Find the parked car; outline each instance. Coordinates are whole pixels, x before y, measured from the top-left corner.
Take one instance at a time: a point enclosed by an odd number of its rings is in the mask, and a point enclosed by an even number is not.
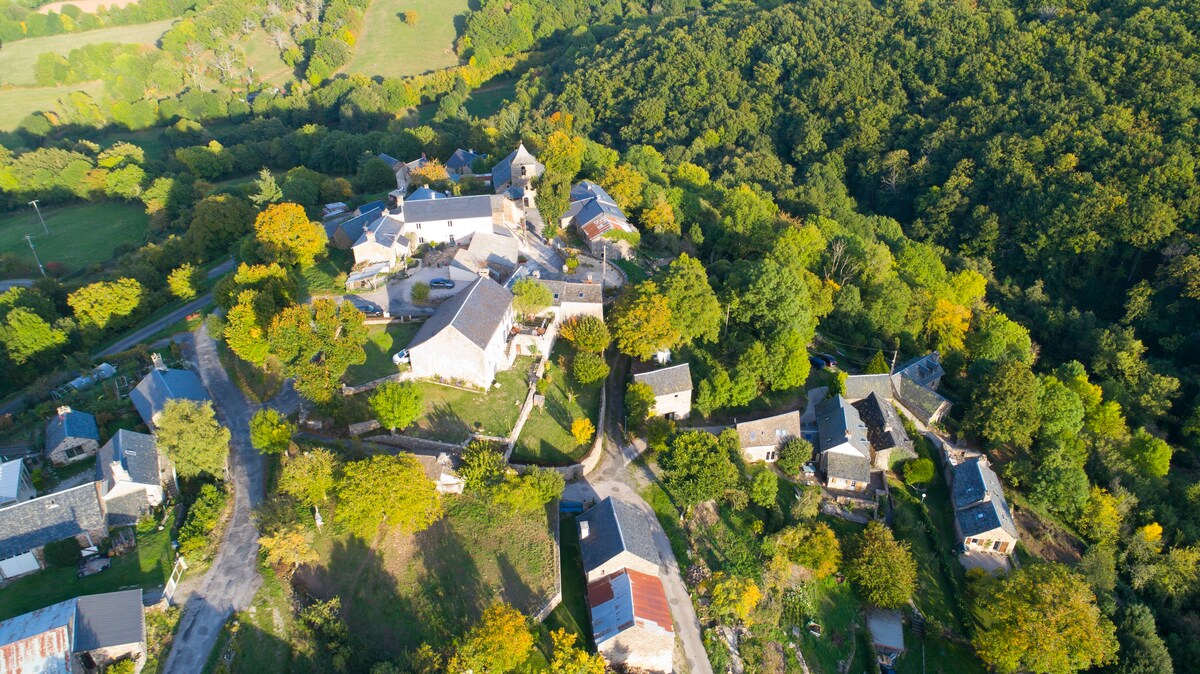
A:
[[[431,288],[438,288],[451,289],[455,287],[455,283],[453,280],[446,278],[434,278],[429,284]]]
[[[823,353],[817,355],[824,361],[827,367],[832,368],[836,368],[838,363],[836,359],[833,355]]]
[[[379,305],[368,301],[359,300],[352,302],[353,306],[365,315],[369,317],[379,317],[383,315],[383,310]]]
[[[826,368],[826,364],[824,360],[814,355],[809,355],[809,359],[810,363],[813,368],[822,369]]]
[[[401,364],[410,362],[409,353],[407,349],[403,349],[392,356],[392,361],[395,365],[399,366]]]

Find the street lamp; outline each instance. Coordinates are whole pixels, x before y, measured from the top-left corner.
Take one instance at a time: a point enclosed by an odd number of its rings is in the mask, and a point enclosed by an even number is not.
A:
[[[39,200],[34,200],[28,203],[33,206],[36,212],[43,227],[45,234],[49,235],[49,232],[43,217],[41,216],[39,205],[38,207]]]
[[[32,239],[30,235],[24,235],[32,252],[43,277],[45,277],[46,273],[39,259],[33,244]]]

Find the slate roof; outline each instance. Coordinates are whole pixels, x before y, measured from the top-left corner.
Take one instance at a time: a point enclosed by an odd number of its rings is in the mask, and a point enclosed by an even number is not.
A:
[[[1001,528],[1016,538],[1017,531],[1008,508],[998,476],[982,458],[974,457],[960,463],[952,468],[952,500],[957,511],[956,516],[962,535],[966,537]]]
[[[75,600],[77,604],[75,620],[75,651],[78,652],[142,642],[146,639],[141,588],[101,594],[82,596]]]
[[[603,304],[603,286],[598,283],[584,283],[543,279],[539,282],[551,291],[553,306],[560,306],[564,303]]]
[[[519,165],[523,163],[531,164],[535,167],[533,172],[536,176],[544,170],[544,166],[526,149],[522,141],[517,148],[493,167],[492,172],[493,185],[498,186],[512,182],[512,168],[514,164]]]
[[[401,162],[397,159],[391,156],[384,153],[380,153],[376,156],[382,160],[394,171],[398,166]]]
[[[872,639],[873,644],[877,647],[882,647],[894,651],[904,652],[903,626],[902,617],[899,611],[890,610],[870,609],[867,613],[867,623]]]
[[[412,194],[405,199],[406,202],[426,200],[443,199],[448,198],[448,195],[423,185],[414,190]]]
[[[923,386],[929,386],[940,379],[945,373],[940,363],[940,354],[936,350],[927,354],[913,358],[903,363],[896,369],[895,374],[908,376]]]
[[[573,187],[570,194],[571,204],[561,220],[569,221],[581,230],[584,235],[591,240],[597,239],[610,230],[615,229],[631,232],[637,231],[629,222],[625,214],[613,199],[598,185],[590,181],[582,181]]]
[[[866,426],[868,439],[872,448],[877,452],[897,448],[912,449],[912,444],[894,407],[885,399],[872,392],[864,399],[853,403],[853,407],[858,411],[861,420]]]
[[[0,559],[18,555],[47,544],[86,532],[101,530],[106,527],[95,483],[90,482],[81,486],[53,493],[0,509]]]
[[[89,413],[73,409],[63,414],[57,414],[48,421],[45,432],[46,446],[48,452],[57,448],[67,439],[83,438],[99,441],[99,430],[94,416]]]
[[[134,526],[146,515],[152,510],[149,503],[147,493],[143,488],[105,501],[105,508],[107,519],[107,527],[112,528]]]
[[[845,382],[845,398],[851,401],[855,401],[865,398],[872,393],[876,394],[885,399],[895,398],[892,389],[891,376],[887,374],[870,374],[868,375],[854,375],[848,376]]]
[[[440,199],[420,199],[416,201],[406,200],[403,205],[403,222],[419,222],[491,217],[502,208],[503,195],[478,195],[451,197]]]
[[[472,170],[472,165],[476,159],[484,159],[483,155],[477,154],[471,151],[458,148],[445,163],[445,168],[449,171],[470,173]]]
[[[867,484],[870,480],[871,465],[868,459],[859,455],[852,455],[839,452],[826,452],[824,456],[826,474],[830,478],[838,478]]]
[[[139,414],[148,426],[153,426],[153,417],[162,410],[167,401],[173,399],[182,399],[203,402],[209,401],[210,397],[196,374],[190,370],[168,369],[163,370],[153,369],[130,393],[130,397]]]
[[[375,221],[386,205],[381,201],[375,201],[358,207],[352,217],[342,220],[334,220],[324,224],[327,236],[332,239],[338,229],[341,229],[350,240],[357,241],[362,235],[365,227]]]
[[[856,408],[843,397],[838,395],[832,398],[828,398],[817,405],[815,411],[818,428],[819,448],[823,452],[848,441],[869,463],[870,447],[866,426],[862,421]]]
[[[98,451],[96,471],[98,480],[105,482],[110,489],[114,478],[112,464],[117,461],[135,483],[157,487],[161,482],[155,436],[121,429]]]
[[[636,374],[632,377],[635,382],[648,384],[656,397],[692,391],[692,381],[688,364],[684,363],[673,366]]]
[[[407,347],[414,348],[430,340],[447,328],[453,328],[482,349],[486,347],[503,322],[512,302],[512,294],[489,278],[480,278],[442,304],[422,326]]]
[[[486,268],[490,265],[497,265],[511,269],[517,267],[519,255],[518,241],[513,237],[496,233],[478,232],[472,235],[471,240],[466,249],[461,249],[455,254],[453,261],[459,266],[471,272],[477,272]]]
[[[897,398],[904,406],[927,422],[934,417],[941,408],[950,404],[946,399],[931,389],[906,375],[893,375],[893,382],[897,390]]]
[[[594,642],[598,645],[636,626],[670,635],[673,631],[670,609],[661,580],[657,577],[629,569],[623,569],[587,584],[587,592]]]
[[[460,454],[445,452],[438,454],[432,454],[413,452],[408,452],[422,467],[427,478],[433,481],[438,481],[443,474],[449,473],[457,476],[457,471],[463,464]]]
[[[790,437],[801,437],[800,411],[799,410],[755,420],[738,423],[736,429],[743,448],[770,446],[777,446]]]
[[[588,535],[580,541],[583,564],[586,574],[591,572],[622,552],[627,551],[656,565],[660,564],[661,560],[653,540],[651,529],[644,514],[627,503],[608,497],[576,518],[579,526],[586,522],[589,529]]]

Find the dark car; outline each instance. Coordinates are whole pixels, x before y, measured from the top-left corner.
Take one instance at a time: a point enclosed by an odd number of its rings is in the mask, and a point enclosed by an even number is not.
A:
[[[810,355],[809,360],[812,367],[819,369],[823,369],[827,366],[824,360],[814,355]]]
[[[429,284],[431,288],[442,288],[451,289],[455,287],[455,283],[453,280],[445,278],[434,278]]]
[[[837,359],[832,355],[823,353],[818,355],[820,359],[822,359],[827,367],[833,368],[837,366]]]
[[[352,302],[353,306],[365,315],[369,317],[378,317],[383,315],[383,310],[379,305],[371,302],[362,301]]]

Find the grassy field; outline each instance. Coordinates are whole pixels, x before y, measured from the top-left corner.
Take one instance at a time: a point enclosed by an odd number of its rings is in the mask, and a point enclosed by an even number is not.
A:
[[[31,260],[32,256],[24,236],[30,233],[42,263],[61,262],[71,271],[109,260],[115,248],[123,242],[141,243],[149,220],[143,209],[135,205],[116,202],[103,202],[91,204],[43,207],[42,213],[50,233],[47,237],[32,209],[28,207],[0,217],[0,252],[14,253],[22,258]]]
[[[478,118],[487,118],[497,113],[505,103],[515,98],[515,91],[516,81],[510,80],[501,82],[493,82],[485,84],[470,94],[464,106],[471,115]]]
[[[257,30],[242,39],[246,52],[246,60],[247,66],[251,67],[256,80],[276,86],[282,86],[295,78],[295,71],[281,59],[280,53],[264,31]]]
[[[32,113],[53,109],[59,99],[74,91],[82,91],[95,98],[99,96],[103,89],[102,83],[97,81],[56,87],[16,87],[0,88],[0,131],[10,131],[16,128],[23,118]]]
[[[357,538],[325,537],[315,544],[324,562],[318,569],[303,568],[297,575],[309,594],[322,598],[338,595],[342,603],[342,617],[356,639],[380,650],[374,657],[386,657],[428,642],[436,649],[444,649],[452,639],[470,627],[492,600],[503,599],[525,613],[538,609],[553,591],[554,577],[553,541],[544,516],[531,516],[496,507],[467,496],[448,497],[445,517],[427,530],[411,536],[394,530],[374,547]]]
[[[301,281],[301,292],[304,297],[311,297],[315,295],[342,295],[346,293],[345,282],[347,274],[353,263],[351,251],[345,250],[330,248],[325,257],[319,260],[314,264],[300,269]]]
[[[164,585],[169,577],[173,562],[169,529],[159,530],[151,523],[138,529],[136,550],[128,554],[113,558],[111,568],[83,579],[77,578],[77,568],[50,568],[30,576],[16,580],[0,592],[0,621],[77,596],[109,592],[134,587],[151,587]]]
[[[58,53],[66,56],[71,50],[92,44],[109,43],[130,43],[154,45],[176,19],[167,19],[156,22],[108,28],[82,32],[28,39],[11,44],[8,49],[0,50],[0,83],[20,85],[35,85],[34,66],[39,56],[44,53]]]
[[[417,382],[425,397],[425,412],[416,425],[405,432],[422,437],[451,442],[460,442],[477,430],[488,435],[505,436],[512,431],[528,391],[526,374],[534,361],[531,357],[518,358],[510,369],[497,375],[496,381],[501,385],[483,394],[427,382]]]
[[[371,325],[368,329],[368,341],[364,346],[368,359],[361,365],[350,366],[342,380],[351,385],[361,384],[396,373],[398,369],[392,362],[391,358],[394,353],[407,345],[420,327],[421,323],[402,323],[395,322],[385,325]]]
[[[546,402],[543,408],[534,408],[522,430],[513,458],[517,461],[553,465],[569,464],[579,460],[590,449],[590,444],[579,445],[569,430],[574,419],[584,417],[591,419],[596,428],[600,425],[598,420],[601,383],[586,387],[578,385],[567,372],[557,365],[558,357],[569,354],[573,351],[564,340],[559,340],[544,374],[552,380],[546,395]]]
[[[343,70],[349,73],[360,73],[370,76],[396,77],[414,75],[456,65],[460,62],[453,49],[457,33],[457,24],[468,11],[468,0],[375,0],[367,9],[354,56]],[[416,11],[419,17],[416,25],[408,26],[399,14],[409,10]]]

